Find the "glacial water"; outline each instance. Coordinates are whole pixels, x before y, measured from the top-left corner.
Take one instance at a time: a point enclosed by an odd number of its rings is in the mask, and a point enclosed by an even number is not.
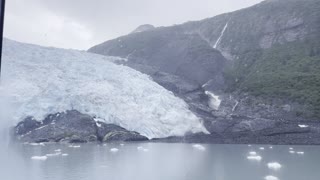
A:
[[[118,143],[112,144],[83,144],[70,146],[69,144],[22,144],[12,143],[6,146],[2,146],[1,150],[0,159],[1,179],[6,180],[102,180],[110,179],[111,180],[261,180],[316,180],[320,179],[320,146],[289,146],[249,145],[208,145],[153,143],[128,143],[122,144]]]

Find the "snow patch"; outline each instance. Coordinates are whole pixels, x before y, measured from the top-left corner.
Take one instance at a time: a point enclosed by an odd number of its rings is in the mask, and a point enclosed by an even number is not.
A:
[[[308,128],[310,126],[306,125],[299,125],[301,124],[297,125],[301,128]]]
[[[302,155],[305,153],[303,152],[297,152],[297,154]]]
[[[98,55],[81,51],[52,48],[20,43],[6,39],[3,44],[3,70],[1,76],[1,94],[6,94],[14,111],[11,116],[14,121],[18,122],[29,116],[31,116],[38,120],[44,119],[47,115],[74,109],[94,117],[100,117],[104,122],[119,125],[131,131],[135,131],[149,138],[159,138],[171,136],[182,136],[187,132],[197,133],[200,132],[209,133],[202,124],[200,119],[190,111],[188,105],[181,99],[177,97],[172,93],[153,81],[149,76],[125,66],[113,63],[117,58]],[[219,105],[219,101],[216,99],[215,105]]]
[[[256,156],[257,154],[257,153],[253,151],[248,153],[252,156]]]
[[[265,148],[263,147],[258,148],[261,150],[265,150]]]
[[[68,156],[68,154],[64,153],[65,154],[61,154],[61,156]]]

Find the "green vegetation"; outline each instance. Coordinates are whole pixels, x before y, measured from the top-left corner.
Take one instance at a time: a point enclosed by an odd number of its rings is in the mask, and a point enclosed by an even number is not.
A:
[[[226,71],[226,75],[229,85],[229,91],[239,90],[243,92],[248,92],[258,97],[279,98],[290,101],[304,104],[310,107],[313,112],[313,116],[320,117],[320,42],[317,42],[319,38],[314,38],[310,40],[288,43],[281,45],[276,45],[269,49],[263,50],[257,50],[243,54],[239,58],[232,67]],[[297,115],[302,115],[300,111]]]

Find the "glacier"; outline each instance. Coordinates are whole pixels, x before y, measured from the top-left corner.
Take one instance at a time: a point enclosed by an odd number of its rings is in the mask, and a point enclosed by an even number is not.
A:
[[[3,45],[3,61],[1,81],[1,99],[6,101],[6,108],[10,116],[10,121],[16,123],[29,116],[33,117],[37,120],[43,120],[47,115],[73,109],[110,123],[121,126],[129,130],[138,132],[143,135],[149,138],[159,138],[171,136],[182,136],[188,132],[196,133],[201,132],[208,133],[200,119],[192,113],[186,103],[171,92],[156,83],[147,75],[141,73],[128,67],[114,63],[123,59],[115,57],[109,57],[93,54],[83,51],[61,49],[50,47],[43,47],[35,45],[27,44],[5,39]]]

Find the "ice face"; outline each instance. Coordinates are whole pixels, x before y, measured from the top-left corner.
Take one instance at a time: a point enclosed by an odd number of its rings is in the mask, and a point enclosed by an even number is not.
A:
[[[200,119],[193,114],[188,108],[186,103],[153,81],[146,75],[125,66],[115,64],[116,58],[102,56],[80,51],[49,48],[20,43],[6,39],[4,42],[3,57],[2,90],[2,94],[7,94],[9,100],[13,110],[11,116],[15,123],[28,116],[32,116],[38,120],[42,120],[49,114],[61,112],[74,109],[101,119],[107,123],[112,123],[123,127],[129,130],[136,131],[150,138],[157,138],[171,136],[179,136],[183,135],[187,132],[208,132],[202,124]]]

